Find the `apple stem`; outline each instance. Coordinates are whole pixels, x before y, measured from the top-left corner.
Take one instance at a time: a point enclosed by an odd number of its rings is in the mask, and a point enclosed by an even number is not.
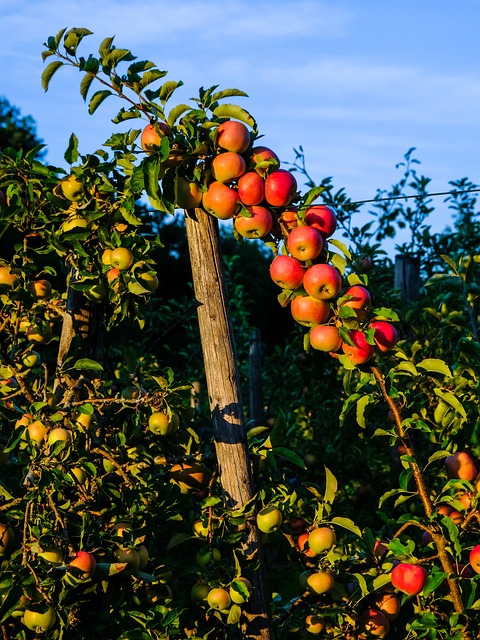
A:
[[[389,395],[386,388],[384,377],[378,366],[372,366],[371,370],[380,387],[382,394],[394,417],[398,436],[402,442],[409,457],[414,459],[409,462],[426,515],[429,518],[433,515],[434,511],[433,505],[427,490],[422,472],[417,460],[415,451],[410,441],[402,424],[402,420],[398,406]],[[437,549],[439,558],[443,569],[446,574],[450,592],[456,613],[461,613],[464,609],[458,584],[458,581],[450,579],[450,575],[455,574],[455,572],[447,551],[448,542],[443,534],[434,531],[430,531],[434,543]]]

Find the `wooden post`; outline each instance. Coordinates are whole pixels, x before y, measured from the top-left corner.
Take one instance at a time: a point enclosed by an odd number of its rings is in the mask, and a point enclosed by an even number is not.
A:
[[[401,300],[406,301],[414,301],[419,298],[420,278],[420,262],[419,258],[411,254],[400,254],[395,257],[395,279],[394,286],[398,289]]]
[[[250,343],[249,360],[249,375],[250,417],[251,426],[257,426],[262,423],[264,411],[263,408],[262,369],[262,357],[261,334],[259,329],[255,328],[252,332]]]
[[[219,238],[218,221],[201,209],[186,211],[186,226],[195,295],[198,305],[198,318],[209,400],[212,417],[216,451],[225,506],[232,508],[242,508],[254,495],[254,489],[242,406],[233,335]],[[246,556],[253,562],[258,562],[260,567],[252,576],[253,593],[242,619],[242,638],[253,640],[271,640],[273,636],[261,545],[258,530],[254,521],[250,519],[245,524],[242,546]]]

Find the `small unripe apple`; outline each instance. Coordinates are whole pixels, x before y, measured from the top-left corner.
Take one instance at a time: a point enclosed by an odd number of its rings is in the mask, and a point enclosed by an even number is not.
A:
[[[52,605],[45,603],[41,605],[29,605],[30,608],[26,608],[23,614],[23,618],[22,619],[25,626],[32,631],[43,632],[50,630],[55,624],[57,619],[57,615]]]
[[[388,618],[380,611],[376,609],[368,609],[362,613],[359,620],[362,627],[368,636],[383,638],[387,635],[390,629],[390,624]]]
[[[212,609],[219,610],[225,610],[229,607],[231,603],[231,599],[229,593],[223,588],[219,587],[210,590],[208,594],[207,599],[208,604]]]
[[[154,412],[149,416],[148,424],[150,431],[158,435],[167,435],[177,430],[179,426],[179,418],[177,414],[173,412],[170,416],[167,412]]]
[[[70,175],[69,177],[64,179],[60,183],[61,190],[65,198],[72,202],[78,202],[84,199],[85,193],[85,188],[83,182],[74,175]]]
[[[191,590],[191,596],[192,600],[199,602],[206,601],[209,593],[210,589],[209,585],[205,583],[200,583],[194,585]]]
[[[319,527],[311,531],[308,538],[309,547],[318,554],[331,549],[336,542],[336,538],[335,531],[329,527]]]
[[[265,507],[258,512],[256,518],[258,529],[264,533],[271,533],[277,530],[281,526],[283,518],[282,513],[277,507],[270,505]]]
[[[34,298],[39,299],[45,299],[50,297],[52,290],[52,285],[47,279],[42,279],[31,282],[27,285],[27,289]]]
[[[244,577],[238,577],[233,580],[230,586],[229,590],[229,594],[232,601],[236,604],[243,604],[248,601],[253,590],[252,585],[248,579]]]
[[[52,447],[55,443],[60,441],[65,443],[65,446],[70,446],[72,442],[72,436],[71,431],[61,427],[55,427],[48,433],[48,437],[47,439],[48,445]]]
[[[202,192],[199,183],[188,180],[182,176],[176,176],[174,185],[175,201],[176,206],[181,209],[191,209],[200,206],[202,199]]]
[[[134,257],[131,251],[124,247],[119,247],[111,251],[110,258],[110,263],[112,267],[121,270],[129,269],[132,265],[134,261]]]
[[[320,595],[329,591],[333,588],[334,584],[334,579],[332,574],[328,572],[318,571],[309,575],[306,582],[307,583],[307,587],[311,592],[315,594]]]
[[[11,272],[10,267],[6,266],[0,266],[0,288],[14,288],[18,281],[18,277],[15,274]]]
[[[305,621],[305,625],[306,631],[312,634],[318,634],[322,633],[325,629],[325,618],[322,616],[311,614],[306,617]]]
[[[140,140],[142,149],[148,153],[152,153],[158,150],[158,148],[161,144],[162,138],[169,134],[171,130],[169,126],[163,122],[149,123],[142,131]]]
[[[383,613],[389,620],[393,620],[397,618],[400,612],[401,603],[398,597],[393,593],[383,592],[375,594],[374,601],[375,607]]]

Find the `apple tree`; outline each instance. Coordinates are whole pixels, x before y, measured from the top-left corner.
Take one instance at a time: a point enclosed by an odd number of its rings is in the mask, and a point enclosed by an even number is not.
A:
[[[426,345],[398,340],[399,315],[387,306],[376,306],[366,273],[357,272],[357,257],[334,235],[339,219],[324,183],[301,194],[293,173],[282,168],[275,152],[259,144],[257,123],[246,110],[225,100],[246,95],[237,89],[201,88],[192,105],[168,103],[181,83],[164,79],[166,72],[103,39],[96,55],[80,56],[77,51],[88,29],[63,30],[45,42],[43,88],[64,65],[81,71],[80,91],[92,114],[112,95],[124,101],[114,123],[144,120],[141,127],[114,134],[94,154],[82,155],[74,134],[65,155],[70,171],[41,164],[34,150],[24,153],[9,149],[0,156],[1,215],[6,239],[0,272],[2,301],[1,406],[3,449],[1,547],[2,561],[1,621],[4,637],[25,638],[39,631],[51,638],[282,637],[322,634],[328,637],[474,637],[477,578],[466,578],[460,564],[479,539],[475,453],[466,451],[460,435],[467,415],[475,415],[478,405],[472,389],[475,370],[447,364]],[[279,302],[305,330],[304,347],[321,357],[331,385],[343,399],[340,421],[347,424],[353,413],[362,429],[390,409],[391,422],[373,433],[396,449],[401,467],[398,485],[381,496],[381,532],[345,515],[346,496],[328,465],[309,478],[295,447],[312,426],[306,414],[278,414],[273,425],[246,429],[217,222],[230,219],[237,240],[260,239],[273,254],[269,275],[280,288]],[[143,331],[150,323],[148,302],[159,286],[155,257],[161,246],[155,212],[172,213],[184,209],[212,427],[191,406],[191,388],[155,357],[145,340],[140,352],[125,339],[134,325]],[[437,433],[430,420],[432,398],[438,398],[452,419],[447,432]],[[477,264],[473,258],[444,275],[446,281],[470,285]],[[462,522],[451,517],[462,489],[470,501]],[[475,351],[475,338],[465,326],[465,349]],[[449,478],[430,472],[445,458]],[[429,457],[424,461],[416,454],[419,442]],[[151,210],[138,204],[145,193]],[[474,553],[469,564],[477,572],[478,560]]]

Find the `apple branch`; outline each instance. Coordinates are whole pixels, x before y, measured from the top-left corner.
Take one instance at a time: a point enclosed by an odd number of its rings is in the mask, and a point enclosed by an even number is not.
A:
[[[409,457],[413,458],[413,461],[409,461],[420,497],[426,514],[429,518],[433,515],[434,511],[433,505],[427,490],[421,469],[417,462],[416,453],[408,437],[402,424],[402,420],[399,409],[394,400],[390,397],[386,388],[384,377],[378,366],[372,366],[371,370],[381,390],[383,396],[393,414],[398,436],[402,442]],[[447,551],[447,541],[444,535],[435,531],[430,531],[434,543],[437,549],[439,558],[443,569],[446,574],[450,592],[456,612],[461,613],[464,609],[457,581],[450,578],[455,572]]]

